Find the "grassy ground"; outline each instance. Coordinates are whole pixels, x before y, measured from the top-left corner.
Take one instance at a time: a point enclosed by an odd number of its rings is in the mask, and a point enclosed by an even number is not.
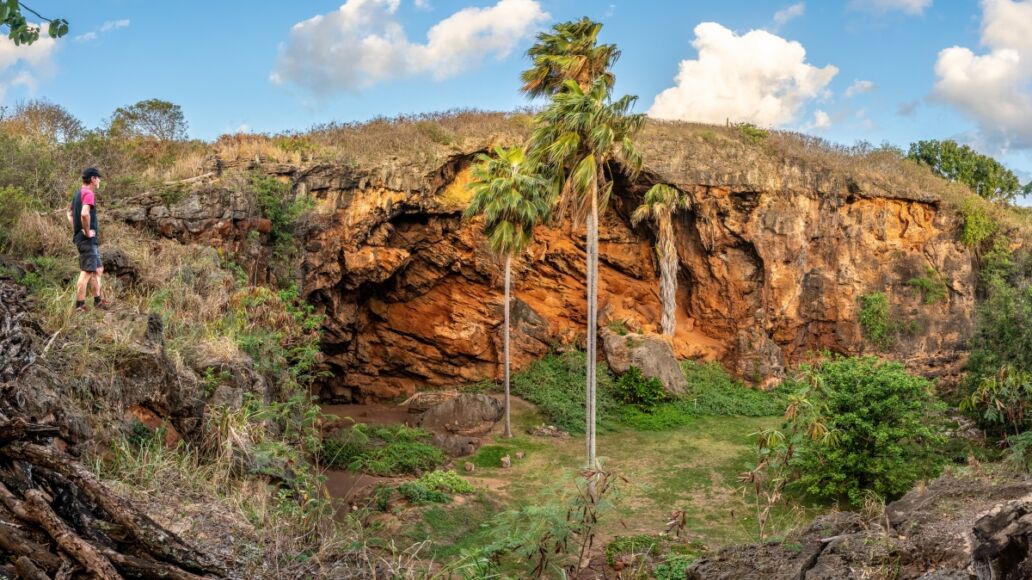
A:
[[[605,467],[620,478],[612,510],[602,519],[598,550],[618,536],[656,535],[663,533],[673,511],[683,509],[687,514],[687,535],[682,542],[695,541],[710,547],[757,540],[756,516],[751,497],[737,481],[737,474],[750,468],[754,461],[751,433],[779,422],[777,417],[696,417],[685,427],[657,433],[615,429],[599,436],[598,448]],[[514,404],[514,424],[518,435],[509,441],[496,434],[470,460],[477,468],[470,480],[481,492],[448,505],[421,508],[403,516],[409,524],[399,528],[410,542],[430,541],[429,551],[438,560],[448,560],[491,541],[493,531],[488,523],[496,513],[529,505],[545,505],[571,492],[584,460],[584,437],[562,439],[527,436],[525,428],[542,423],[542,418],[533,406],[518,400]],[[775,515],[774,534],[813,518],[817,508],[785,508]],[[514,462],[511,468],[501,469],[500,456],[509,455]],[[518,450],[525,453],[524,459],[514,459]]]

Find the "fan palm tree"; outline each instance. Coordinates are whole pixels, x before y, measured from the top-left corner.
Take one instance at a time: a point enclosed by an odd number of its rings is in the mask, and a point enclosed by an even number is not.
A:
[[[532,241],[534,226],[548,218],[550,209],[547,180],[537,172],[537,164],[527,157],[522,147],[503,148],[497,147],[493,155],[479,154],[472,170],[472,181],[468,186],[474,195],[465,212],[467,218],[482,214],[485,218],[484,232],[493,253],[504,260],[504,336],[503,340],[504,360],[504,437],[512,437],[510,413],[510,317],[512,257],[526,249]]]
[[[644,115],[629,113],[637,97],[625,96],[615,101],[610,98],[610,81],[603,75],[595,79],[586,91],[573,79],[566,80],[562,89],[554,93],[550,105],[536,116],[529,148],[548,168],[561,193],[560,203],[572,212],[577,223],[587,221],[587,357],[586,416],[588,468],[597,468],[595,438],[596,411],[595,407],[597,346],[598,222],[600,208],[604,209],[614,186],[605,173],[611,160],[618,160],[626,173],[633,179],[640,170],[643,161],[632,140],[644,122]]]
[[[660,286],[663,308],[661,324],[663,334],[673,336],[676,325],[676,300],[678,261],[674,240],[672,217],[677,209],[689,207],[690,201],[676,189],[666,184],[656,184],[647,191],[643,203],[632,213],[631,220],[635,225],[648,218],[653,218],[657,227],[657,244],[656,249],[660,266]]]
[[[566,80],[573,80],[586,92],[598,77],[604,79],[607,87],[612,88],[615,78],[610,69],[621,53],[614,44],[597,44],[597,38],[603,25],[585,17],[580,20],[556,24],[550,32],[542,32],[538,34],[536,43],[527,52],[534,65],[521,74],[523,85],[521,90],[531,97],[550,96],[561,90]]]

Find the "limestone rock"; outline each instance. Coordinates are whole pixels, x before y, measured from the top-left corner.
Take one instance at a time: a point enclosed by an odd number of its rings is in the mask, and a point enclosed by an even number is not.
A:
[[[661,336],[629,333],[625,335],[621,335],[608,329],[602,329],[601,334],[606,360],[613,371],[618,374],[626,373],[632,366],[639,368],[644,376],[658,378],[663,384],[669,394],[681,394],[687,390],[687,382],[681,370],[670,343]]]
[[[728,142],[699,154],[693,136],[647,126],[638,141],[647,162],[648,181],[617,179],[610,206],[600,216],[599,307],[604,320],[620,321],[640,335],[657,332],[661,311],[653,235],[646,226],[631,227],[629,217],[653,180],[675,185],[692,200],[692,209],[677,215],[673,224],[680,269],[673,351],[678,358],[717,360],[739,377],[766,387],[812,352],[868,353],[878,349],[865,341],[857,321],[863,294],[885,292],[894,318],[909,328],[881,355],[905,362],[911,370],[935,377],[947,389],[960,373],[972,328],[976,280],[971,251],[956,239],[963,218],[932,191],[914,191],[912,185],[888,175],[875,183],[865,171],[761,154],[758,148]],[[295,234],[303,249],[296,272],[303,295],[325,316],[323,339],[327,376],[321,392],[343,402],[384,399],[501,377],[501,266],[484,243],[479,223],[461,220],[472,158],[495,139],[482,134],[420,158],[360,156],[348,163],[305,166],[246,164],[247,168],[291,182],[290,194],[314,198],[317,207]],[[513,263],[512,365],[517,371],[559,346],[583,344],[585,330],[585,250],[583,229],[568,220],[538,228],[533,245]],[[180,197],[146,193],[117,211],[127,221],[180,240],[207,244],[240,256],[255,267],[260,282],[270,254],[267,228],[248,193],[227,175],[193,183]],[[932,269],[948,285],[946,298],[929,305],[909,282]]]
[[[500,467],[506,469],[511,467],[511,459],[509,455],[506,455],[500,458]]]
[[[448,433],[469,436],[479,436],[488,433],[502,416],[503,412],[503,406],[501,402],[494,398],[487,395],[466,393],[433,406],[420,416],[418,426],[429,431],[440,433]]]

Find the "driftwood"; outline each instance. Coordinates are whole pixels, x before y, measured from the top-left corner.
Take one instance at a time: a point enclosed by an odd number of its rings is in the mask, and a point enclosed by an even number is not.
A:
[[[226,566],[213,556],[185,541],[153,520],[129,502],[113,492],[72,456],[41,442],[53,433],[51,428],[32,424],[21,418],[0,420],[0,559],[13,563],[0,568],[0,577],[32,578],[81,577],[116,579],[125,577],[188,580],[225,577]],[[67,573],[68,560],[79,567],[70,577]]]

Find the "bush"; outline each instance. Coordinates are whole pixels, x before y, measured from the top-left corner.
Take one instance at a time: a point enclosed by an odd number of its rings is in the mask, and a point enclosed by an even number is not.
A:
[[[663,382],[657,378],[644,376],[638,367],[632,366],[616,382],[613,389],[613,394],[617,401],[634,406],[649,413],[658,404],[667,398]]]
[[[572,351],[562,354],[551,353],[542,359],[533,363],[526,369],[515,374],[512,379],[512,393],[536,405],[550,423],[568,432],[576,434],[584,433],[586,423],[585,408],[586,360],[584,353]],[[618,405],[613,397],[613,377],[606,365],[600,364],[597,368],[598,388],[596,398],[598,427],[600,431],[611,427]]]
[[[469,494],[475,492],[475,488],[465,479],[460,475],[454,471],[443,471],[437,470],[423,475],[418,481],[428,489],[455,494]]]
[[[810,366],[800,366],[800,376],[791,381],[796,393],[786,415],[789,422],[807,420],[805,428],[796,430],[802,437],[796,440],[787,439],[790,454],[795,451],[790,463],[796,476],[796,485],[805,492],[828,499],[847,499],[854,506],[862,505],[866,492],[872,492],[885,499],[891,499],[908,491],[917,481],[938,475],[944,463],[939,451],[944,439],[942,432],[942,405],[936,401],[931,382],[907,373],[902,364],[869,357],[835,358]]]
[[[751,388],[732,378],[719,363],[713,362],[702,364],[691,360],[682,362],[681,367],[688,383],[688,391],[683,399],[690,404],[688,408],[697,415],[728,416],[776,416],[784,412],[786,401],[783,389],[777,389],[767,392]]]
[[[427,442],[432,436],[426,431],[399,425],[375,427],[359,423],[348,429],[342,430],[327,438],[323,443],[320,455],[324,464],[330,467],[342,467],[375,475],[390,476],[421,473],[433,470],[444,462],[443,451]]]
[[[890,307],[887,296],[882,292],[874,292],[860,296],[861,307],[858,320],[865,339],[881,350],[892,345],[894,338],[893,325],[891,319]]]
[[[908,285],[920,291],[923,300],[925,304],[934,304],[943,300],[948,296],[948,286],[937,271],[929,265],[924,276],[913,278],[908,281]]]
[[[1032,429],[1032,258],[1025,254],[1019,254],[1006,261],[1000,260],[999,266],[987,282],[986,299],[978,306],[976,328],[971,340],[971,353],[967,366],[968,373],[960,385],[961,408],[968,412],[982,427],[992,434],[1001,435],[1006,432],[1016,434]]]
[[[32,199],[19,188],[15,187],[0,187],[0,197],[3,201],[0,205],[0,251],[8,251],[11,240],[11,234],[22,213],[30,207]]]
[[[1032,432],[1026,432],[1012,436],[1007,439],[1008,448],[1005,457],[1005,461],[1016,470],[1028,473],[1032,470]]]

